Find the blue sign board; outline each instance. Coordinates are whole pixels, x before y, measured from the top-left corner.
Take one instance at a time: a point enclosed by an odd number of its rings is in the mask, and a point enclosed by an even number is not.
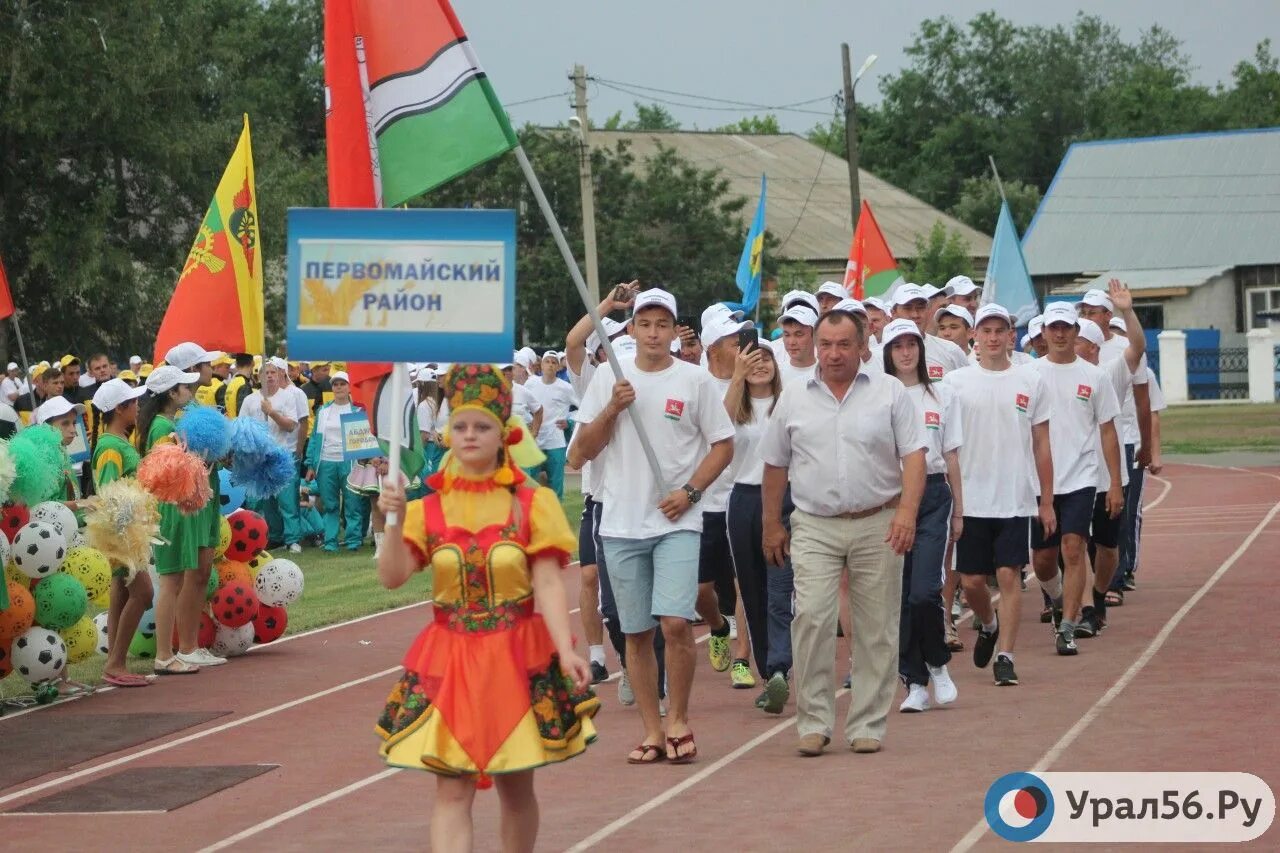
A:
[[[508,210],[362,209],[295,208],[288,211],[287,326],[289,357],[303,360],[509,362],[515,335],[515,211]]]

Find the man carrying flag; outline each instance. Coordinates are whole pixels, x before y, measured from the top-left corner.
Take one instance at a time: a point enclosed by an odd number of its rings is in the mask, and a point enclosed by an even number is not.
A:
[[[852,241],[844,281],[844,285],[850,296],[858,300],[890,294],[902,279],[897,269],[896,262],[878,225],[868,202],[863,199],[859,217]]]

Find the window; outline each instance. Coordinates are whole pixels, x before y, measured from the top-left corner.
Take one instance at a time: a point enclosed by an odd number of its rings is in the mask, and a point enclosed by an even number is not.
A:
[[[1257,316],[1260,312],[1269,311],[1280,311],[1280,286],[1273,287],[1258,287],[1250,288],[1245,291],[1246,317],[1246,324],[1249,329],[1264,328],[1268,327],[1268,320]]]
[[[1134,309],[1144,330],[1164,330],[1163,303],[1154,303],[1135,304]]]

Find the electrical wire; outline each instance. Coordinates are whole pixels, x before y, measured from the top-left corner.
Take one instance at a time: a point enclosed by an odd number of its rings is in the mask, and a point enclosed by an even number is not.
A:
[[[504,107],[508,108],[549,100],[556,98],[567,97],[571,96],[573,92],[566,91],[502,104]]]
[[[829,118],[833,113],[815,110],[803,109],[800,105],[828,100],[831,96],[783,105],[768,105],[717,98],[689,93],[685,93],[594,77],[598,85],[636,97],[683,108],[725,112],[740,112],[744,109],[753,109],[773,112],[782,111],[816,115]],[[658,97],[652,92],[679,97],[705,101],[729,106],[717,106],[676,101],[666,98]]]

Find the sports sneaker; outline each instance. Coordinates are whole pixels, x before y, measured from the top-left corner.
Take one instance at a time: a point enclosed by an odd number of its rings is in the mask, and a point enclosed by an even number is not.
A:
[[[923,685],[913,684],[908,686],[908,694],[899,707],[899,711],[903,713],[913,713],[927,711],[930,706],[928,689]]]
[[[1133,574],[1126,574],[1123,579],[1122,586],[1125,591],[1134,591],[1137,587],[1135,578]]]
[[[731,681],[734,689],[748,689],[756,686],[756,681],[747,662],[740,660],[733,661],[731,672]]]
[[[590,665],[592,683],[595,684],[603,682],[607,680],[609,676],[608,671],[604,664],[598,662],[592,661]]]
[[[1074,637],[1077,639],[1095,637],[1097,630],[1094,621],[1094,613],[1091,607],[1087,607],[1082,610],[1081,617],[1074,630]]]
[[[986,667],[994,653],[999,633],[998,619],[995,628],[990,634],[980,625],[974,647],[973,656],[974,665],[979,668]]]
[[[210,667],[222,665],[227,663],[227,659],[222,657],[216,656],[206,649],[202,648],[198,648],[190,653],[177,653],[176,657],[186,663],[203,667]]]
[[[766,688],[758,695],[754,701],[754,706],[758,709],[762,709],[765,707],[767,700],[767,694],[768,688],[766,683]]]
[[[1059,633],[1061,624],[1063,619],[1063,610],[1055,606],[1052,610],[1051,618],[1054,634]]]
[[[1053,609],[1051,605],[1046,605],[1042,610],[1040,614],[1040,622],[1043,624],[1048,624],[1052,622],[1053,618]]]
[[[1003,655],[997,656],[993,665],[993,672],[995,683],[999,686],[1008,686],[1017,685],[1019,682],[1011,659]]]
[[[735,641],[738,637],[738,630],[735,616],[726,616],[725,619],[729,626],[729,633],[728,638]]]
[[[929,666],[928,669],[933,689],[933,696],[939,705],[946,705],[955,701],[958,695],[958,691],[945,665],[938,667]]]
[[[619,703],[625,706],[630,706],[634,705],[636,700],[631,686],[628,673],[624,670],[620,678],[618,688],[618,699]]]
[[[297,554],[302,553],[302,548],[301,544],[296,542],[288,546],[289,553]]]
[[[708,654],[713,669],[718,672],[724,672],[729,668],[732,662],[732,657],[730,649],[730,642],[727,636],[720,637],[711,635],[708,642]]]
[[[764,700],[760,707],[767,713],[778,714],[782,712],[789,697],[789,687],[785,674],[776,671],[768,680],[762,695]]]
[[[1074,637],[1065,631],[1059,631],[1056,635],[1056,649],[1058,654],[1062,656],[1073,656],[1078,654],[1078,649],[1075,642]]]

